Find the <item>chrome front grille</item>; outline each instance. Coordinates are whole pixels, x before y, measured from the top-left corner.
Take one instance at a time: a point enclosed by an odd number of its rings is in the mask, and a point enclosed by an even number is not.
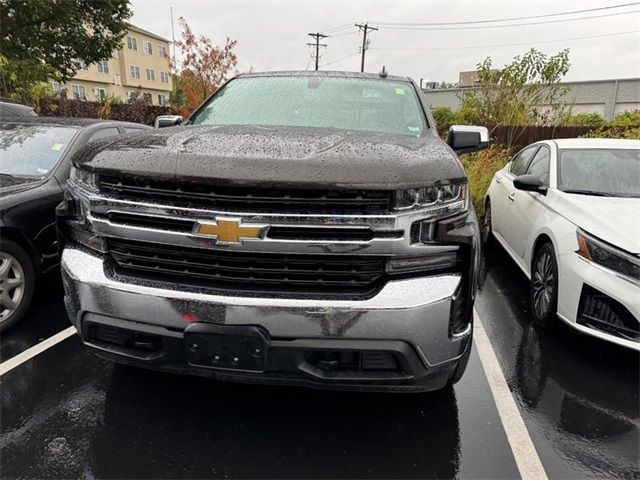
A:
[[[387,190],[343,190],[243,187],[221,186],[195,183],[148,179],[139,177],[127,177],[100,175],[98,181],[98,187],[101,193],[127,200],[162,203],[185,207],[215,209],[231,212],[288,213],[376,214],[386,214],[390,212],[392,192]]]
[[[338,297],[360,297],[375,293],[382,285],[384,279],[386,258],[382,257],[343,255],[264,254],[174,246],[109,238],[107,242],[110,255],[119,274],[142,278],[157,279],[219,290],[261,294],[287,294],[300,297],[319,295],[328,295]]]

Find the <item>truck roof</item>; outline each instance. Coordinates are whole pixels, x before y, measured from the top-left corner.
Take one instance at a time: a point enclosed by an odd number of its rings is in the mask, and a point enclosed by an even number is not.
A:
[[[384,77],[381,76],[377,73],[367,73],[340,71],[325,71],[303,70],[301,71],[277,71],[255,72],[241,74],[237,77],[314,77],[349,78],[372,79],[400,82],[412,82],[411,78],[404,76],[388,75]]]

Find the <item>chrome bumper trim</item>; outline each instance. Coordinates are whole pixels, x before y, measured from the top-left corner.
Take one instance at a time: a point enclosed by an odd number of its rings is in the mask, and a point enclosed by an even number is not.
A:
[[[217,295],[201,291],[172,290],[161,284],[137,281],[123,282],[111,278],[106,274],[102,258],[81,250],[67,247],[62,254],[62,270],[69,313],[76,327],[80,329],[83,313],[90,312],[130,321],[132,325],[145,324],[180,330],[184,329],[187,322],[200,321],[231,325],[259,325],[266,329],[272,337],[284,339],[315,338],[332,338],[386,340],[401,340],[413,345],[427,368],[454,360],[464,352],[470,337],[470,331],[451,337],[449,323],[452,296],[462,279],[460,274],[446,274],[388,282],[376,296],[360,301],[242,297]]]

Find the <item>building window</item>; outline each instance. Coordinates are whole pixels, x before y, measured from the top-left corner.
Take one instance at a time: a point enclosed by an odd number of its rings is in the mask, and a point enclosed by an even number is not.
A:
[[[106,90],[102,88],[95,88],[95,95],[97,100],[99,101],[103,101],[106,97]]]
[[[161,71],[160,74],[161,82],[164,83],[169,83],[169,73],[165,71]]]
[[[53,92],[57,94],[58,93],[60,92],[61,88],[61,86],[59,82],[53,81],[49,83],[51,87]]]
[[[72,84],[72,94],[74,99],[77,99],[86,100],[85,86]]]
[[[143,92],[143,97],[146,103],[148,104],[152,104],[153,99],[152,98],[152,94],[147,92],[145,92],[144,94]]]
[[[128,49],[133,50],[137,50],[137,40],[136,38],[131,36],[127,36],[127,45]]]
[[[143,49],[145,54],[151,55],[153,54],[152,47],[152,43],[149,41],[144,41],[143,45]]]
[[[146,68],[146,77],[148,81],[155,81],[155,71],[152,69]]]
[[[167,96],[164,94],[158,94],[158,105],[162,106],[166,105],[167,101]]]
[[[162,58],[166,58],[168,56],[166,47],[161,45],[158,45],[158,56]]]
[[[97,63],[97,67],[98,73],[108,74],[109,72],[109,68],[108,61],[106,60],[102,60]]]
[[[139,67],[134,65],[130,65],[130,75],[132,79],[140,79],[140,69]]]

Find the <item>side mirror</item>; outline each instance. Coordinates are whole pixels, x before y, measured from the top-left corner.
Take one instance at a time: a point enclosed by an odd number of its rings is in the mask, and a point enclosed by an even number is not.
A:
[[[161,128],[175,126],[180,125],[183,121],[183,117],[179,115],[161,115],[155,118],[154,125],[155,128]]]
[[[521,175],[514,178],[513,183],[514,187],[519,190],[535,192],[539,193],[546,194],[547,188],[545,187],[537,176],[530,174],[524,174],[526,175]]]
[[[452,125],[448,131],[447,144],[459,155],[465,153],[473,152],[487,149],[489,145],[489,133],[487,127],[477,126]]]

